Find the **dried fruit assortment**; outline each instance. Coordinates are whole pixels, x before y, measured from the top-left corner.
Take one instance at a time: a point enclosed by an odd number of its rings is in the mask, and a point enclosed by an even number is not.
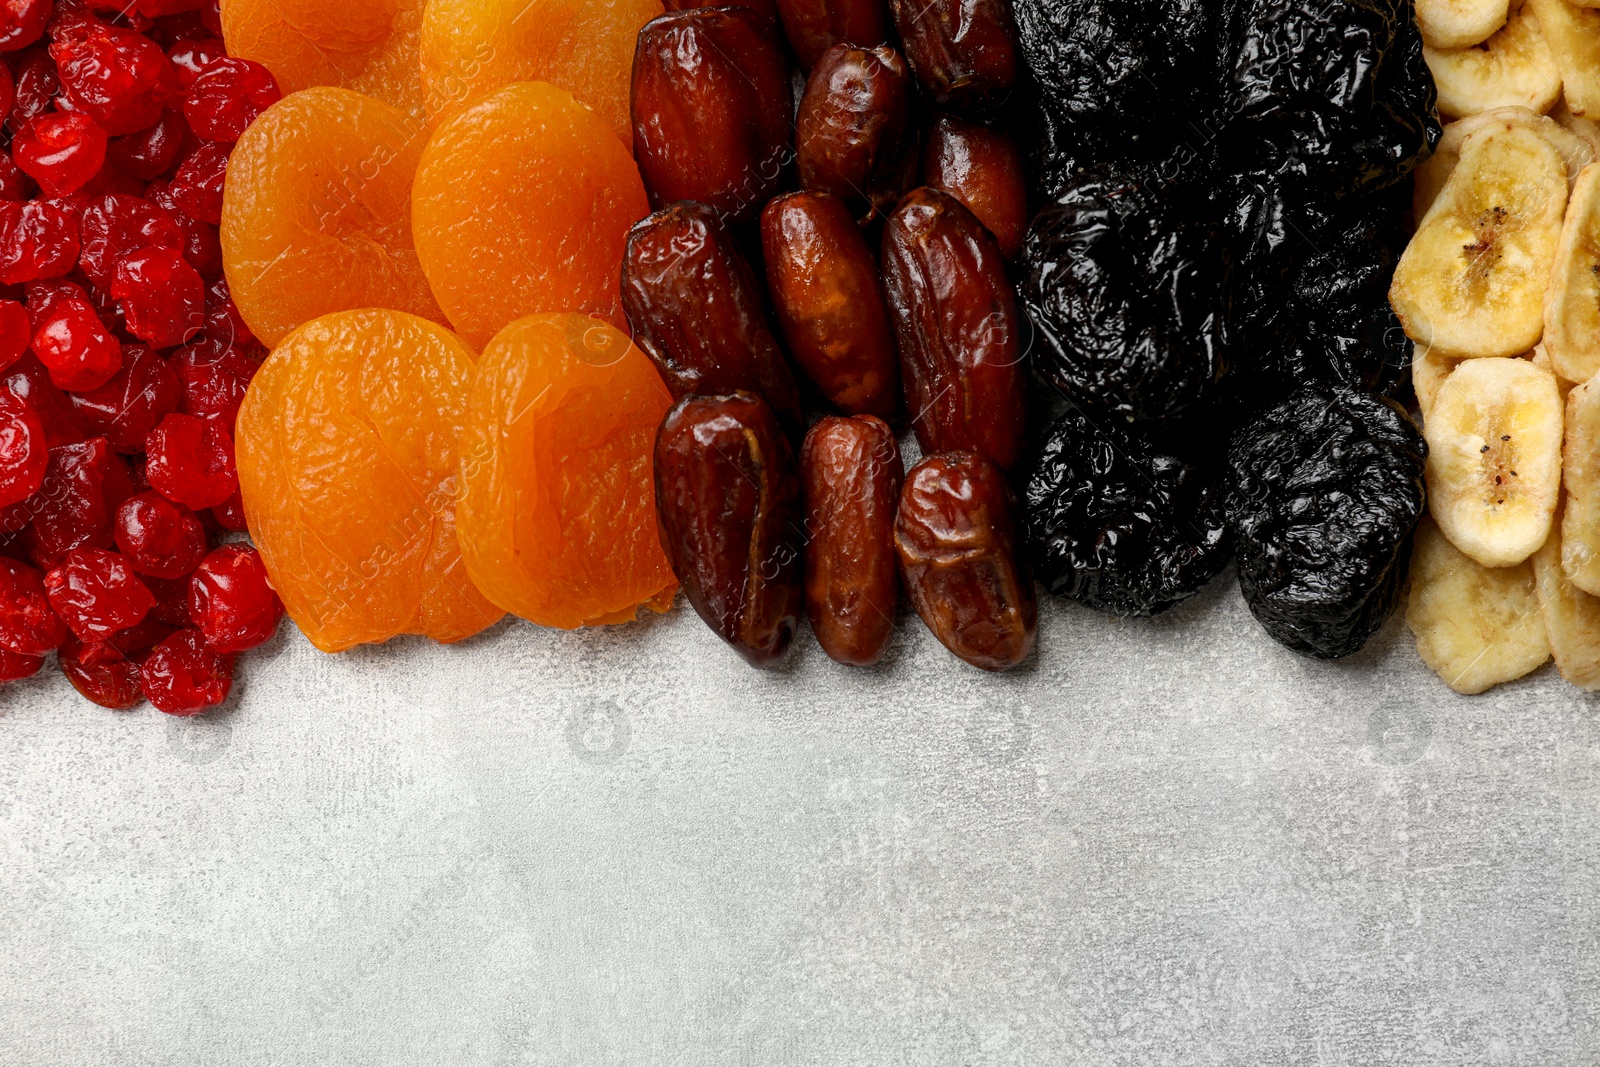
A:
[[[13,85],[0,176],[0,677],[27,677],[52,650],[72,685],[104,705],[189,713],[227,698],[237,655],[269,639],[284,611],[327,652],[409,633],[460,642],[508,613],[562,629],[624,623],[685,599],[717,635],[754,667],[780,665],[805,619],[827,656],[851,667],[882,663],[907,611],[964,663],[998,672],[1028,660],[1038,627],[1035,585],[1113,616],[1155,616],[1189,599],[1235,559],[1244,600],[1270,636],[1299,654],[1336,659],[1360,650],[1405,600],[1424,660],[1461,691],[1480,691],[1550,658],[1577,684],[1600,685],[1600,410],[1600,221],[1600,14],[1562,0],[558,0],[537,10],[499,0],[229,1],[176,14],[110,13],[57,0],[0,18],[0,67]]]

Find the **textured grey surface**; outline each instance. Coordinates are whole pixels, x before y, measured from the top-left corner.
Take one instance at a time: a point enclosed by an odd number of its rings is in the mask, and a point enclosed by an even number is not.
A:
[[[1588,1064],[1600,1062],[1600,952],[1595,868],[1600,856],[1600,735],[1595,702],[1545,672],[1477,699],[1455,697],[1420,666],[1398,622],[1353,663],[1312,664],[1271,644],[1224,581],[1161,621],[1116,623],[1069,605],[1046,607],[1037,663],[996,678],[957,665],[911,619],[887,668],[865,674],[830,665],[809,643],[785,675],[749,672],[687,612],[629,629],[569,636],[510,622],[455,650],[411,639],[334,658],[316,653],[291,629],[246,661],[240,696],[225,712],[198,722],[88,707],[56,675],[0,690],[0,1063],[13,1067],[132,1065],[1089,1064]]]

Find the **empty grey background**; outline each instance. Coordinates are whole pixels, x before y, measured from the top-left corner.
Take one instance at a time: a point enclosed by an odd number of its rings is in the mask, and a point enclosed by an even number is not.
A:
[[[561,634],[509,622],[456,649],[409,639],[332,658],[316,652],[288,624],[273,644],[243,658],[237,699],[199,721],[94,709],[52,673],[0,692],[0,1064],[12,1065],[427,1065],[1600,1064],[1599,736],[1595,701],[1546,671],[1478,698],[1457,698],[1423,668],[1398,620],[1353,662],[1320,665],[1283,651],[1254,626],[1228,578],[1165,619],[1116,622],[1069,604],[1044,607],[1037,662],[998,678],[961,666],[908,619],[886,668],[858,673],[830,664],[807,638],[787,674],[749,671],[688,612],[605,633]]]

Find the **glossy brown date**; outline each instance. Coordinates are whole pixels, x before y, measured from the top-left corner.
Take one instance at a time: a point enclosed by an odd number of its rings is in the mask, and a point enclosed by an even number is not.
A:
[[[770,202],[762,212],[761,231],[768,284],[776,316],[795,360],[831,403],[849,414],[872,414],[886,420],[894,420],[899,404],[899,375],[895,343],[874,257],[845,202],[825,192],[805,191],[785,195]]]
[[[883,235],[883,265],[886,295],[896,332],[906,396],[918,440],[924,453],[961,449],[979,451],[1006,469],[1022,454],[1024,427],[1024,390],[1019,313],[996,239],[965,206],[950,195],[922,187],[908,195],[890,216]]]
[[[778,20],[778,11],[774,0],[667,0],[664,4],[665,11],[671,12],[708,7],[720,7],[727,6],[746,7],[760,14],[776,27]]]
[[[768,667],[780,659],[793,637],[803,602],[800,532],[800,488],[792,449],[768,403],[751,393],[736,393],[725,396],[685,398],[670,409],[659,430],[653,457],[657,507],[663,549],[688,598],[702,619],[754,667]]]
[[[1002,471],[986,458],[974,452],[945,452],[928,457],[914,467],[903,485],[895,526],[895,543],[907,594],[922,621],[952,653],[973,666],[992,672],[1010,669],[1027,657],[1035,641],[1037,606],[1033,585],[1021,556],[1017,504]]]
[[[902,56],[887,46],[869,49],[840,45],[830,48],[814,66],[803,93],[796,122],[796,159],[802,186],[833,193],[855,204],[886,210],[914,183],[916,163],[912,117],[913,83]]]
[[[805,601],[811,627],[825,653],[836,662],[867,667],[881,660],[892,634],[900,583],[894,539],[894,523],[904,471],[894,433],[886,423],[871,416],[842,417],[828,416],[818,421],[807,434],[801,453],[801,476],[809,537],[805,552]]]
[[[937,104],[968,112],[989,111],[1005,100],[1017,81],[1019,44],[1009,0],[890,0],[894,20],[903,42],[906,56],[919,81]]]
[[[932,125],[923,149],[923,181],[927,186],[952,195],[968,207],[995,236],[1003,256],[1009,260],[1020,251],[1028,222],[1025,180],[1021,153],[1013,140],[1003,131],[947,114],[938,118]]]
[[[792,92],[787,63],[774,22],[748,7],[706,7],[670,12],[651,21],[639,32],[632,72],[632,117],[636,158],[653,207],[684,199],[701,201],[731,220],[750,220],[776,191],[792,151]]]
[[[707,205],[686,201],[670,205],[636,224],[629,233],[622,269],[622,305],[632,327],[635,342],[653,360],[674,397],[724,394],[742,390],[759,394],[769,401],[796,442],[803,427],[798,386],[767,318],[759,282],[728,229]]]
[[[785,35],[802,67],[810,70],[830,47],[842,43],[864,48],[874,48],[889,41],[891,29],[891,17],[885,0],[777,0]]]

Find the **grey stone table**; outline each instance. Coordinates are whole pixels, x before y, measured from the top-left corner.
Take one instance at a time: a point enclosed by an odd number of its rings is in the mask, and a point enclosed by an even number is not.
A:
[[[805,645],[786,674],[748,671],[687,612],[609,633],[561,634],[509,622],[454,650],[410,639],[333,658],[316,653],[291,627],[248,660],[237,699],[208,719],[100,711],[79,701],[55,675],[0,691],[0,1063],[12,1067],[152,1065],[815,1065],[1592,1064],[1600,1061],[1600,731],[1595,702],[1546,671],[1473,700],[1452,695],[1420,665],[1398,621],[1351,663],[1314,664],[1264,637],[1226,579],[1165,619],[1116,623],[1069,604],[1045,608],[1036,663],[996,678],[956,664],[910,619],[884,669],[852,673]]]

